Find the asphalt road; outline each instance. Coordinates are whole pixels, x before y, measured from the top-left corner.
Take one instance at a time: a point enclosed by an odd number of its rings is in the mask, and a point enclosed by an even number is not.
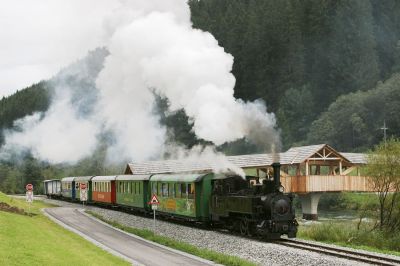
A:
[[[135,265],[167,266],[178,265],[192,265],[194,266],[217,265],[212,262],[178,251],[159,245],[130,234],[123,232],[108,225],[83,213],[76,208],[60,207],[59,208],[44,209],[45,212],[67,228],[79,234],[103,248],[130,261]]]

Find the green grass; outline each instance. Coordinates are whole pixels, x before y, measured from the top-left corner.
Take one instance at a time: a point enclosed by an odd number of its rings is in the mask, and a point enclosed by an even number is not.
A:
[[[355,223],[351,222],[332,222],[328,223],[316,224],[304,226],[300,226],[297,237],[300,238],[334,244],[342,246],[355,248],[400,256],[400,232],[388,234],[378,230],[371,231],[366,228],[357,229]]]
[[[180,250],[193,255],[209,260],[213,261],[220,264],[231,266],[252,266],[256,265],[256,264],[238,257],[228,255],[205,249],[196,247],[196,246],[183,242],[178,241],[170,238],[154,234],[152,231],[144,229],[139,229],[125,226],[113,221],[106,220],[102,216],[90,211],[86,212],[97,218],[115,227],[125,231],[136,235],[148,240],[170,247],[174,249]]]
[[[34,216],[23,215],[0,211],[0,265],[86,265],[130,265],[129,263],[101,249],[77,235],[61,227],[49,219],[41,213],[40,208],[51,207],[51,205],[38,201],[34,201],[31,210]],[[5,202],[11,205],[28,210],[28,203],[22,200],[12,198],[0,193],[0,202]]]

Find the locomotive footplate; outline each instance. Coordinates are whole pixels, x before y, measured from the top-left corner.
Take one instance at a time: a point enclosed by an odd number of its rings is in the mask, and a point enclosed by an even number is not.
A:
[[[268,239],[279,239],[281,235],[286,234],[289,238],[293,238],[296,236],[297,230],[297,221],[295,220],[289,223],[285,222],[286,223],[282,223],[270,220],[264,220],[260,222],[262,223],[257,224],[256,230],[259,236],[260,235],[265,237]]]

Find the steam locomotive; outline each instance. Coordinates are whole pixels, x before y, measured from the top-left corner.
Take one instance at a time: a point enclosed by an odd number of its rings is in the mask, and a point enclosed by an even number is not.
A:
[[[285,194],[280,182],[280,164],[275,162],[272,166],[274,171],[272,180],[264,179],[261,183],[258,177],[246,176],[246,180],[236,175],[232,175],[208,173],[194,173],[189,174],[177,173],[145,175],[88,176],[80,177],[67,177],[60,180],[44,180],[44,186],[45,194],[49,197],[58,197],[73,201],[80,201],[83,192],[88,203],[118,207],[144,213],[152,213],[152,208],[148,203],[155,194],[160,202],[157,212],[158,215],[170,218],[205,224],[215,227],[223,227],[241,234],[258,236],[267,239],[279,239],[282,235],[286,235],[290,238],[296,237],[298,224],[295,219],[293,203],[293,195]]]

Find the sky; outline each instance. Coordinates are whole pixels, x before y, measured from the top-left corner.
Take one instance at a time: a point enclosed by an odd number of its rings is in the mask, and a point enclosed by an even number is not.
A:
[[[109,53],[99,74],[93,78],[92,64],[73,64],[67,69],[86,82],[68,82],[61,74],[54,82],[54,93],[50,106],[46,112],[29,115],[14,122],[18,129],[5,132],[4,154],[28,150],[38,159],[56,163],[74,163],[90,155],[107,136],[108,147],[107,158],[123,161],[156,159],[162,157],[165,151],[176,144],[166,144],[168,130],[161,124],[159,115],[154,111],[155,101],[154,92],[167,98],[171,112],[183,109],[193,125],[193,131],[197,137],[218,145],[246,138],[270,151],[279,146],[279,135],[275,128],[276,122],[274,113],[268,113],[264,101],[249,102],[234,98],[235,78],[231,72],[234,58],[224,50],[210,33],[192,28],[189,6],[185,0],[40,0],[36,1],[15,1],[2,8],[0,14],[0,35],[3,39],[0,43],[0,85],[2,96],[48,78],[97,47],[106,46]],[[90,108],[80,108],[82,102],[90,102]],[[86,85],[96,82],[93,91]]]
[[[0,12],[0,98],[10,95],[18,89],[22,89],[40,81],[51,77],[64,67],[85,55],[88,51],[105,44],[107,37],[107,30],[104,26],[105,22],[120,3],[116,0],[34,0],[0,0],[1,5]]]

